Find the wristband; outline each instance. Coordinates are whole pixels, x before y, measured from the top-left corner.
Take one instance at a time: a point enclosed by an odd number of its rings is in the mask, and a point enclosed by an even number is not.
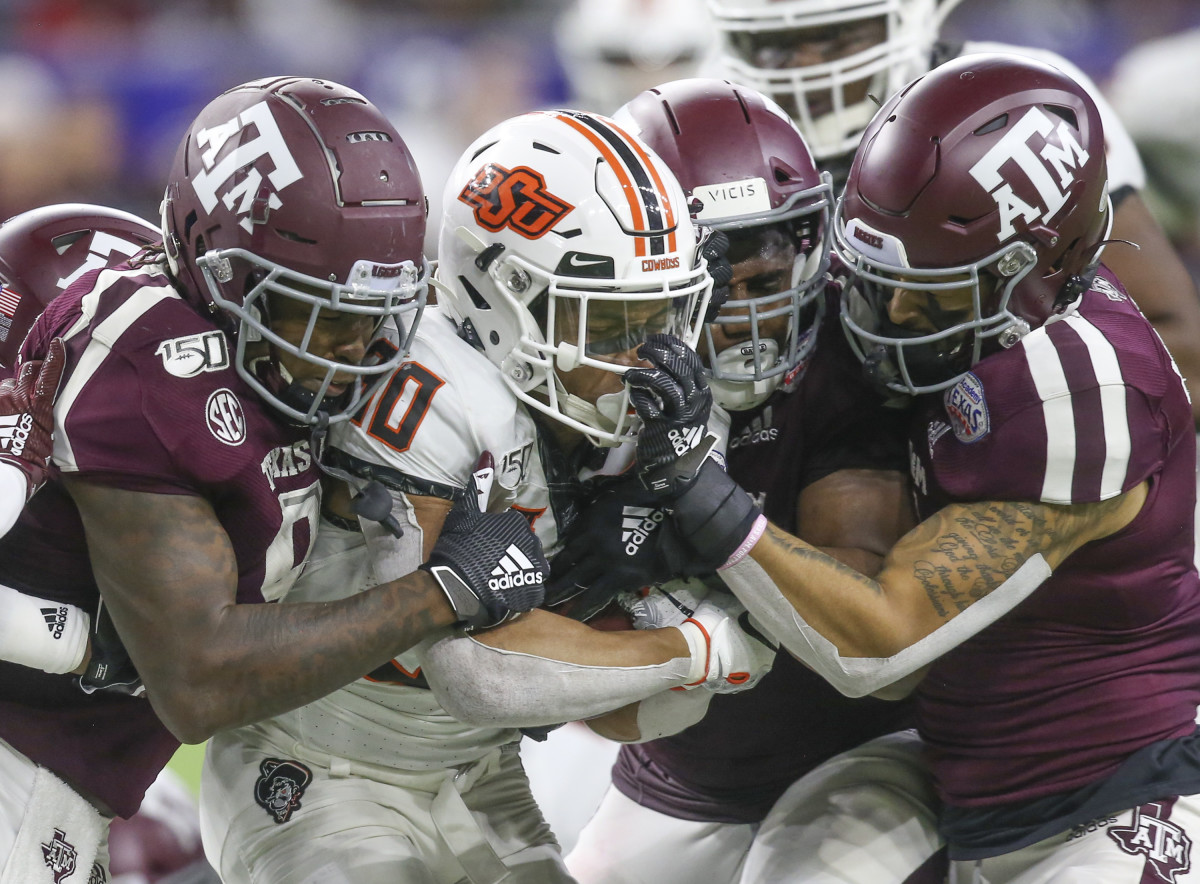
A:
[[[12,464],[0,460],[0,536],[7,534],[21,513],[28,496],[28,479],[23,470]]]
[[[0,659],[56,674],[70,673],[82,663],[86,651],[90,625],[90,616],[79,607],[24,594],[0,584]]]

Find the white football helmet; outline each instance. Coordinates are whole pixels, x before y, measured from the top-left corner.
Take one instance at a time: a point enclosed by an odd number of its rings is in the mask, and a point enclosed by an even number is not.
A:
[[[867,94],[883,102],[916,77],[931,69],[933,48],[944,19],[961,0],[707,0],[720,37],[718,52],[721,75],[770,95],[794,118],[818,161],[852,153],[878,106]]]
[[[621,375],[636,363],[635,348],[651,333],[672,333],[695,347],[713,284],[700,250],[700,232],[690,218],[682,189],[662,160],[640,141],[604,117],[573,111],[549,111],[519,115],[489,130],[469,147],[452,172],[446,187],[436,283],[440,298],[471,340],[501,369],[505,382],[524,403],[603,445],[618,445],[633,433],[627,390],[601,395],[594,401],[569,392],[563,376],[585,366]]]
[[[692,75],[715,41],[716,33],[703,8],[702,0],[575,0],[556,22],[556,43],[572,96],[572,106],[611,115],[623,103],[644,90],[659,83]]]

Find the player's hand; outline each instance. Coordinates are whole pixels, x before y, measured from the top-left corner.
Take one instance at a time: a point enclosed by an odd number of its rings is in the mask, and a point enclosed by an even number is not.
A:
[[[716,440],[707,430],[712,403],[712,394],[707,384],[699,355],[673,335],[653,334],[638,349],[639,357],[652,363],[652,368],[632,368],[623,376],[630,390],[630,400],[642,422],[636,445],[637,470],[644,487],[668,500],[690,484]]]
[[[90,644],[90,654],[83,673],[78,680],[79,686],[87,695],[99,691],[126,694],[137,697],[145,696],[145,689],[140,676],[125,648],[108,613],[108,608],[101,603],[100,609],[93,620],[94,626]]]
[[[694,678],[684,689],[703,687],[716,693],[731,693],[753,688],[772,667],[778,646],[754,625],[744,607],[733,595],[714,593],[701,602],[693,614],[679,627],[687,640],[692,652]]]
[[[53,406],[65,364],[65,348],[61,337],[51,341],[46,359],[29,361],[22,364],[16,377],[0,382],[0,459],[21,469],[27,477],[27,499],[33,495],[46,480],[53,443]]]
[[[668,523],[667,512],[659,506],[657,497],[644,489],[636,478],[628,477],[605,482],[591,499],[581,504],[580,514],[567,531],[562,548],[551,563],[551,577],[544,604],[556,612],[584,622],[603,609],[623,591],[635,591],[667,581],[675,574],[659,543],[662,526]]]
[[[617,599],[618,605],[628,614],[634,629],[659,629],[673,626],[678,627],[693,615],[709,593],[708,587],[698,580],[688,581],[673,581],[669,587],[657,587],[644,590],[622,592]]]
[[[728,236],[721,230],[710,230],[701,245],[701,253],[706,261],[709,274],[713,280],[713,287],[704,318],[704,323],[710,323],[716,320],[721,307],[726,303],[730,295],[730,283],[733,277],[733,267],[727,256],[730,243]]]
[[[550,567],[525,515],[510,509],[499,513],[480,512],[478,491],[472,486],[465,490],[448,514],[428,561],[420,566],[436,579],[457,615],[459,625],[468,630],[497,625],[519,613],[538,607],[543,603]]]

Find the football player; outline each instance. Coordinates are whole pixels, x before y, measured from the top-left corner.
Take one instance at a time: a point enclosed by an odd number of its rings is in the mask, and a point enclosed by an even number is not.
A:
[[[819,173],[802,134],[774,102],[753,90],[720,80],[692,79],[664,84],[637,97],[616,115],[658,151],[682,182],[696,220],[727,233],[733,273],[730,298],[705,330],[700,346],[715,401],[732,412],[728,472],[751,492],[776,522],[822,546],[865,574],[877,572],[884,552],[909,525],[901,416],[866,385],[840,327],[835,292],[827,286],[832,195],[828,173]],[[762,820],[791,783],[836,753],[905,727],[912,712],[908,704],[846,698],[785,652],[754,691],[715,697],[703,721],[677,735],[622,747],[613,774],[613,784],[567,861],[580,882],[736,880]],[[889,874],[920,864],[935,836],[919,842],[914,832],[914,862],[896,858]],[[821,860],[813,850],[810,874]]]
[[[0,223],[0,371],[14,366],[22,340],[46,304],[84,273],[97,267],[118,265],[161,238],[158,229],[132,214],[96,205],[62,204],[30,210]],[[52,445],[53,405],[66,353],[61,343],[54,345],[45,362],[38,360],[23,363],[21,376],[0,383],[0,419],[6,429],[0,443],[0,536],[10,530],[27,501],[44,483]],[[89,613],[71,604],[55,602],[0,585],[0,658],[50,672],[83,674],[91,623]]]
[[[1053,67],[1014,55],[971,55],[948,63],[919,79],[883,106],[863,136],[834,223],[836,248],[855,276],[842,296],[842,321],[875,382],[912,399],[909,445],[911,477],[922,523],[892,548],[875,580],[859,575],[771,524],[725,473],[705,465],[672,504],[672,537],[693,553],[693,567],[713,566],[762,625],[804,662],[848,695],[861,695],[911,675],[924,676],[915,694],[917,725],[941,807],[938,823],[951,859],[950,880],[1048,882],[1074,877],[1116,882],[1174,877],[1192,864],[1191,847],[1200,829],[1195,711],[1200,700],[1200,579],[1192,562],[1195,446],[1188,399],[1177,369],[1161,340],[1100,258],[1111,224],[1100,114],[1085,88]],[[810,822],[801,814],[772,821],[775,839],[786,841]],[[784,880],[788,866],[750,868],[762,880]]]
[[[1200,298],[1194,281],[1141,195],[1147,181],[1134,142],[1098,88],[1070,60],[1047,50],[982,41],[938,42],[939,30],[958,0],[707,0],[719,37],[714,64],[720,75],[763,91],[777,100],[795,119],[821,165],[833,172],[836,187],[840,188],[862,132],[878,105],[917,76],[956,56],[981,52],[1014,52],[1051,64],[1082,84],[1099,108],[1103,119],[1114,216],[1107,262],[1162,337],[1181,368],[1192,396],[1194,414],[1200,415]]]
[[[459,508],[424,569],[338,604],[270,606],[296,580],[311,546],[320,505],[317,460],[328,426],[345,421],[404,357],[424,297],[426,278],[420,248],[426,210],[420,180],[404,142],[379,111],[358,93],[327,81],[277,77],[235,87],[212,101],[191,124],[179,148],[164,197],[162,247],[145,251],[127,268],[85,273],[41,314],[21,347],[20,360],[45,359],[55,339],[65,342],[65,365],[55,407],[54,474],[0,541],[0,583],[97,614],[101,600],[144,683],[147,702],[116,691],[84,692],[71,678],[0,663],[0,847],[7,881],[60,880],[77,867],[102,880],[106,874],[105,830],[112,815],[130,816],[177,745],[305,703],[357,677],[428,636],[459,624],[485,626],[542,601],[538,576],[549,569],[523,517]],[[487,575],[504,560],[521,557],[522,586],[490,586]],[[396,336],[391,358],[363,361],[376,332]]]
[[[646,338],[695,341],[712,282],[679,186],[657,155],[603,117],[572,111],[517,116],[480,136],[465,152],[447,183],[437,282],[439,305],[426,311],[409,357],[358,417],[331,430],[330,468],[359,486],[369,477],[391,489],[399,538],[369,519],[355,518],[348,493],[331,491],[314,556],[286,602],[340,599],[411,570],[427,557],[453,501],[467,493],[525,514],[548,551],[575,513],[584,478],[621,470],[633,440],[626,372],[642,363],[634,352]],[[734,620],[741,609],[730,597],[724,606],[706,601],[662,629],[601,631],[549,610],[535,610],[495,630],[422,643],[339,691],[274,719],[216,735],[209,744],[201,795],[206,853],[227,882],[337,880],[366,884],[397,881],[570,881],[553,836],[533,798],[518,753],[521,730],[588,717],[653,696],[633,726],[655,734],[693,722],[715,691],[751,686],[772,663],[774,648],[744,634]],[[567,592],[554,609],[586,614]],[[492,579],[519,579],[520,571],[501,564]]]

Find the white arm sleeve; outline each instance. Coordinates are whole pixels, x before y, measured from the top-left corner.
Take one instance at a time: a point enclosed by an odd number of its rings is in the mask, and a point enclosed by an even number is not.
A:
[[[929,634],[891,657],[881,658],[842,657],[835,645],[809,625],[781,593],[765,570],[750,556],[718,573],[763,628],[788,650],[846,696],[859,697],[872,693],[925,666],[998,619],[1022,601],[1052,573],[1043,556],[1036,554],[1029,559],[999,587]]]
[[[82,663],[90,630],[90,617],[86,612],[72,605],[46,600],[0,585],[0,659],[55,674],[70,673]]]
[[[26,475],[21,469],[8,463],[0,462],[0,536],[7,534],[24,508],[28,487]]]
[[[489,647],[468,636],[454,636],[437,640],[424,656],[422,670],[437,700],[450,715],[464,723],[481,727],[528,727],[555,724],[595,717],[686,682],[693,664],[689,657],[680,657],[658,665],[638,667],[611,667],[587,666]]]
[[[638,739],[629,742],[645,742],[678,733],[700,721],[707,711],[714,692],[706,690],[681,691],[670,690],[658,693],[641,701],[637,710]]]

